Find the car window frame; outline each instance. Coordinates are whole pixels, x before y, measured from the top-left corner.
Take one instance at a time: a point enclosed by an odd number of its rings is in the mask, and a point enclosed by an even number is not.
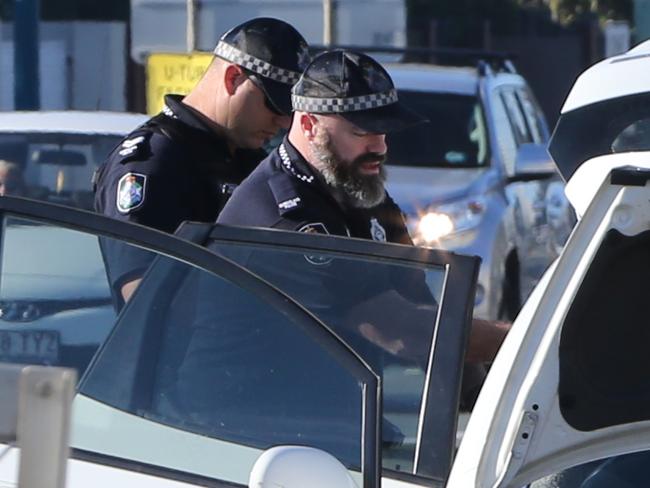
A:
[[[111,238],[154,251],[188,263],[205,271],[232,281],[249,290],[264,290],[265,298],[276,304],[283,304],[282,310],[293,320],[299,321],[307,333],[318,338],[328,352],[365,384],[363,402],[364,410],[362,430],[362,476],[366,487],[379,486],[381,457],[379,441],[381,437],[381,384],[377,375],[359,356],[356,352],[306,309],[278,289],[260,279],[237,264],[201,246],[182,238],[136,224],[124,222],[91,212],[56,204],[16,197],[0,197],[0,217],[4,220],[8,216],[31,220],[72,230]],[[127,466],[134,470],[185,481],[197,481],[204,477],[188,473],[151,465],[134,460],[120,459],[119,467]],[[85,451],[81,453],[73,447],[70,457],[112,466],[111,456],[96,452]],[[3,240],[5,229],[3,224],[0,245]]]
[[[383,243],[371,240],[310,233],[307,239],[305,233],[235,226],[190,223],[186,222],[179,227],[175,234],[205,245],[209,239],[225,243],[239,243],[279,247],[286,249],[303,250],[305,245],[300,242],[309,239],[309,249],[315,252],[338,252],[350,256],[388,258],[406,263],[433,266],[443,266],[446,270],[446,280],[442,296],[437,334],[432,339],[434,343],[462,340],[466,347],[469,336],[469,327],[461,327],[461,323],[470,324],[473,311],[473,300],[466,300],[466,296],[474,297],[480,262],[480,258],[466,256],[451,252],[422,247]],[[450,348],[437,348],[432,345],[433,358],[430,362],[425,389],[427,395],[421,416],[414,472],[410,473],[382,469],[384,473],[395,479],[425,483],[429,486],[437,486],[445,480],[453,461],[454,449],[450,447],[447,453],[436,450],[438,439],[445,438],[453,445],[455,441],[457,422],[457,398],[460,391],[460,382],[450,381],[449,377],[436,379],[432,370],[446,370],[445,364],[456,365],[460,357],[461,365],[465,350],[455,351]],[[434,385],[446,379],[445,388],[451,392],[448,405],[443,406],[434,402]],[[456,410],[453,421],[448,422],[454,402]],[[463,337],[453,337],[458,333]]]

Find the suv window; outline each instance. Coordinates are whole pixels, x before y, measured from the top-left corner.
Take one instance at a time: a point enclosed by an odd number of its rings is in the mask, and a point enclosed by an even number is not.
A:
[[[388,135],[387,140],[389,164],[404,166],[429,167],[463,167],[463,168],[484,166],[488,164],[488,137],[482,108],[476,96],[404,90],[398,90],[398,96],[405,105],[416,108],[418,113],[427,118],[429,122]]]
[[[534,143],[540,144],[544,144],[548,136],[546,127],[541,110],[530,92],[527,89],[521,88],[516,91],[517,98],[525,116]]]
[[[530,133],[526,120],[516,96],[514,89],[503,89],[501,92],[501,97],[505,105],[512,129],[514,130],[515,137],[518,145],[533,142],[533,138]]]

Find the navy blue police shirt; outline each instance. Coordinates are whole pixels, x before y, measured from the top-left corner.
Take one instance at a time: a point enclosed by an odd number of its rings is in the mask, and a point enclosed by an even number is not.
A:
[[[284,141],[237,187],[218,218],[216,223],[252,227],[267,227],[293,231],[327,234],[409,245],[413,244],[408,232],[401,210],[388,194],[381,204],[368,209],[344,206],[335,199],[326,182],[285,137]],[[349,267],[351,262],[346,262],[348,273],[337,273],[335,263],[314,269],[311,277],[315,286],[323,285],[323,290],[349,288],[349,306],[378,294],[380,290],[394,289],[412,301],[434,303],[421,272],[387,274],[383,271],[377,276],[368,276],[364,262],[359,262],[358,283],[341,282],[341,275],[350,276]],[[284,273],[281,266],[268,266],[264,258],[256,260],[254,254],[246,257],[239,256],[235,259],[246,259],[248,267],[273,281],[273,273]],[[301,276],[295,283],[304,283],[307,277]],[[281,277],[278,281],[285,283],[292,281]],[[219,245],[208,246],[215,248]]]
[[[138,223],[172,234],[183,221],[214,222],[219,212],[234,189],[267,154],[261,150],[238,150],[231,154],[226,141],[215,131],[213,122],[197,111],[181,102],[181,95],[166,95],[163,111],[132,132],[112,151],[95,175],[95,210],[103,214],[120,220]],[[110,279],[116,291],[125,283],[141,275],[153,258],[150,254],[106,240],[102,244]]]
[[[401,210],[388,194],[381,204],[368,209],[344,206],[335,199],[324,180],[285,138],[282,144],[271,153],[234,192],[218,219],[218,223],[246,226],[266,227],[305,232],[312,232],[369,239],[377,241],[412,245]]]

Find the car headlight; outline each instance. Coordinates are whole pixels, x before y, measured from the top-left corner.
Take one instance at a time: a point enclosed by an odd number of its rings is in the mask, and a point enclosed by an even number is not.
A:
[[[419,211],[414,215],[407,216],[407,223],[415,244],[425,245],[434,243],[464,231],[471,230],[479,225],[486,209],[486,202],[484,197],[473,197]]]

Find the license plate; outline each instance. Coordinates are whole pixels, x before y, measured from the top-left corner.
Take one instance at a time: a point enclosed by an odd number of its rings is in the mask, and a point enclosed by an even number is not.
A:
[[[14,331],[0,330],[0,361],[33,363],[40,364],[56,364],[59,354],[59,336],[58,332],[54,331],[30,330],[26,331]]]

